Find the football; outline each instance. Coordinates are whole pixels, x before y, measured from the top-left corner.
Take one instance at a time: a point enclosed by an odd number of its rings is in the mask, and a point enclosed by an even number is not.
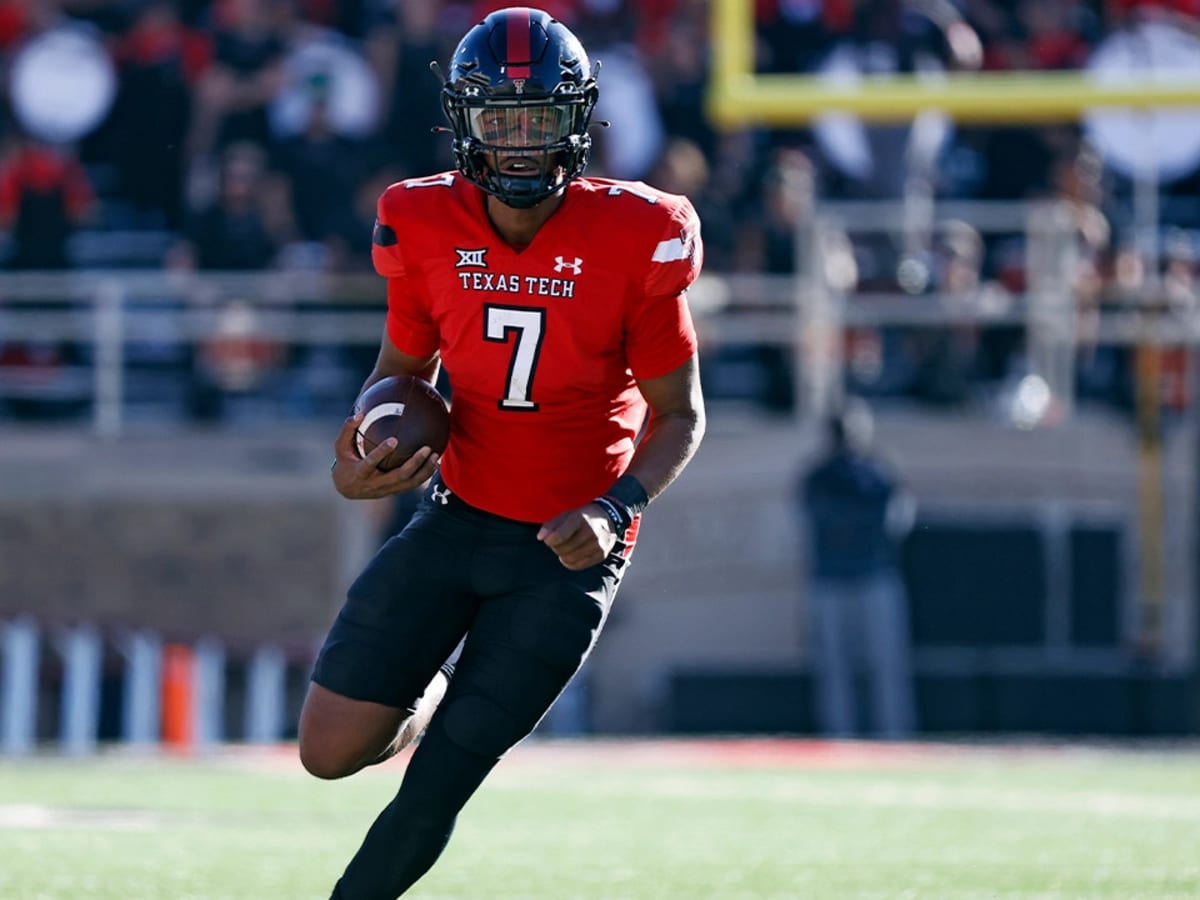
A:
[[[450,430],[450,421],[447,403],[434,386],[420,378],[404,375],[385,377],[372,385],[360,395],[355,404],[355,412],[365,413],[357,429],[355,445],[360,457],[364,457],[387,438],[396,438],[398,445],[380,464],[380,470],[389,470],[399,466],[423,445],[440,454],[446,449]]]

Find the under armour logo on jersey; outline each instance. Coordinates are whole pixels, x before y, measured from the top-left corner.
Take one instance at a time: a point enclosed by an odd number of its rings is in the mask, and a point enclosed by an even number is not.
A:
[[[485,258],[488,248],[470,249],[455,248],[459,258],[454,267],[459,268],[469,267],[474,268],[488,268],[488,264]]]
[[[430,499],[440,505],[444,506],[448,505],[448,501],[451,495],[451,491],[446,487],[434,484],[431,491]]]
[[[556,273],[560,273],[569,268],[574,275],[580,275],[583,260],[577,256],[571,261],[567,261],[561,256],[555,256],[555,262],[554,269]]]

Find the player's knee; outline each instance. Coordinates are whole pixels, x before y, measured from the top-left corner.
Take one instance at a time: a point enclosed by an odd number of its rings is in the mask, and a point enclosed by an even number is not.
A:
[[[298,743],[299,758],[304,769],[312,775],[325,780],[333,780],[343,778],[353,774],[369,764],[383,752],[385,746],[375,746],[382,740],[329,727],[313,727],[302,719]]]
[[[335,780],[352,774],[362,767],[359,755],[326,743],[301,740],[299,744],[299,755],[301,763],[305,770],[315,777],[326,780]]]
[[[305,770],[311,775],[324,780],[335,780],[347,776],[352,773],[338,760],[318,751],[312,751],[301,745],[300,752],[300,761]]]
[[[486,697],[478,695],[469,695],[454,699],[444,710],[443,726],[447,736],[454,744],[474,755],[491,759],[499,759],[533,727],[525,728],[513,714]]]

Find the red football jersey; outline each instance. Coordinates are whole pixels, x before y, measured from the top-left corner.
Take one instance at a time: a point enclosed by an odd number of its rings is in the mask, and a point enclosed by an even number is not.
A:
[[[626,469],[648,410],[634,380],[657,378],[677,369],[696,352],[696,337],[684,294],[699,272],[703,256],[699,222],[690,201],[635,182],[577,178],[568,185],[563,201],[526,249],[517,253],[495,231],[485,213],[485,193],[453,172],[394,183],[380,197],[372,257],[377,271],[388,279],[387,335],[400,351],[422,358],[439,352],[452,386],[451,437],[440,467],[445,484],[466,502],[500,516],[541,523],[600,494]]]

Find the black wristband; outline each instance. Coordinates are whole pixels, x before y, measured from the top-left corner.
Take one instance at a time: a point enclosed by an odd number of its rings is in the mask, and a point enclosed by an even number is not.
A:
[[[606,496],[602,496],[594,499],[593,503],[601,507],[612,524],[614,533],[618,538],[623,540],[625,535],[633,520],[633,516],[620,502]]]
[[[640,482],[633,476],[624,474],[605,492],[604,496],[618,502],[628,510],[631,520],[642,512],[650,501],[646,491]]]

